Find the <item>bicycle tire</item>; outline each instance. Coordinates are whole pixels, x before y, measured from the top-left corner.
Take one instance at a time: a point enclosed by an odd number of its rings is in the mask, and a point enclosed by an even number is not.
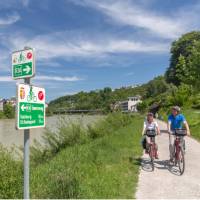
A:
[[[152,167],[152,171],[154,171],[154,157],[153,153],[154,155],[153,149],[153,145],[151,145],[149,149],[149,153],[151,165]]]
[[[181,148],[179,152],[178,167],[179,167],[180,175],[182,175],[184,173],[185,169],[185,161],[183,149]]]

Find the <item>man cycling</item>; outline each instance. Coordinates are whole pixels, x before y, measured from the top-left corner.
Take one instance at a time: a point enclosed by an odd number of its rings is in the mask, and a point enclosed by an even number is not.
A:
[[[184,125],[186,129],[188,137],[189,135],[190,137],[190,131],[189,126],[183,114],[180,114],[181,109],[180,108],[179,106],[176,106],[172,107],[172,115],[171,113],[168,117],[168,125],[169,141],[169,145],[170,157],[170,161],[172,161],[173,157],[173,140],[175,138],[171,136],[175,133],[175,129],[181,129],[183,126]]]

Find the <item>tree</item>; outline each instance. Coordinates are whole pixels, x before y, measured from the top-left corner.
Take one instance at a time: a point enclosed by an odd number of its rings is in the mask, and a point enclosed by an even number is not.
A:
[[[165,92],[166,90],[167,92],[168,86],[163,76],[159,76],[157,77],[152,80],[148,82],[146,91],[146,95],[147,99],[149,97],[154,97],[160,94]]]
[[[143,102],[137,104],[137,110],[140,112],[144,113],[146,110],[148,106],[146,102],[147,101],[143,101]]]
[[[180,85],[182,83],[191,84],[195,84],[196,78],[195,74],[200,74],[199,67],[198,69],[196,65],[195,67],[194,61],[196,58],[196,54],[200,53],[200,31],[193,31],[195,32],[191,32],[184,35],[176,41],[172,42],[171,52],[170,65],[165,74],[165,75],[167,82],[172,83],[176,85]]]

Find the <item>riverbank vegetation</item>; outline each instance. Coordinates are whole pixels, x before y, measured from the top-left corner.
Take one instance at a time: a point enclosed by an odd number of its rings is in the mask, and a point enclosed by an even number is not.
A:
[[[62,121],[59,129],[56,133],[46,132],[45,137],[46,146],[42,146],[37,143],[34,149],[32,147],[31,162],[31,176],[30,180],[31,188],[31,198],[133,198],[137,183],[139,168],[139,161],[142,151],[140,143],[142,122],[144,118],[139,115],[128,115],[120,113],[110,114],[110,115],[96,123],[87,127],[75,124],[68,126]],[[3,149],[0,153],[1,157],[1,162],[5,163],[0,169],[0,175],[1,179],[0,188],[0,198],[22,198],[22,192],[23,188],[22,181],[22,161],[16,161],[12,158],[10,153]]]
[[[14,118],[15,114],[15,109],[9,104],[5,104],[3,110],[4,111],[0,111],[0,119],[10,119]]]

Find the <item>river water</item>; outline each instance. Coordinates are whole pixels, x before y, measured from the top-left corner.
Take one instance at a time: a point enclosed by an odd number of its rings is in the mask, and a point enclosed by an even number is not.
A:
[[[15,120],[13,119],[3,119],[5,120],[0,120],[0,143],[4,145],[3,146],[7,147],[18,146],[23,146],[24,136],[24,131],[22,130],[16,130],[15,127]],[[72,123],[70,122],[82,123],[85,127],[87,124],[91,124],[104,117],[100,115],[63,115],[61,116],[55,116],[47,117],[46,120],[46,127],[51,130],[56,131],[57,127],[59,126],[60,122],[64,120],[65,123]],[[34,139],[35,139],[41,142],[42,140],[42,135],[44,134],[45,128],[35,128],[30,130],[30,143],[32,146]]]

